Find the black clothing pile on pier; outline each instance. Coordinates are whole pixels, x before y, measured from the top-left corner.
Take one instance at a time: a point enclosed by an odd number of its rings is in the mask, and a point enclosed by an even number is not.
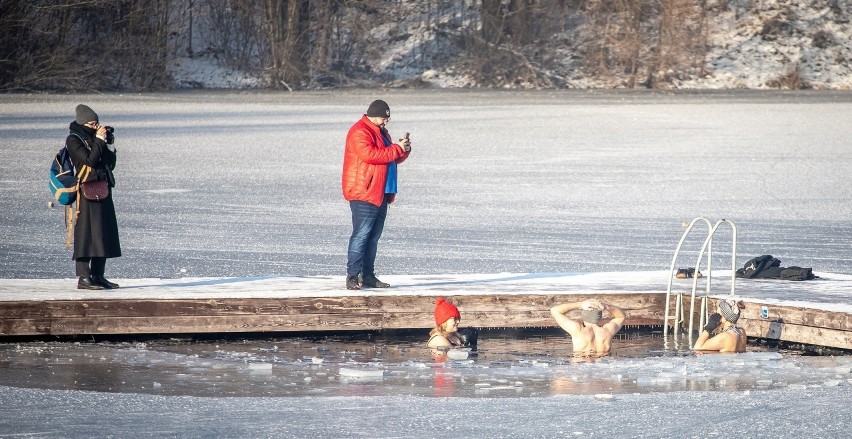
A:
[[[736,271],[736,277],[741,278],[766,279],[775,279],[796,281],[811,280],[815,278],[811,268],[804,268],[796,266],[786,267],[780,267],[781,261],[770,255],[763,255],[750,260],[741,268]]]

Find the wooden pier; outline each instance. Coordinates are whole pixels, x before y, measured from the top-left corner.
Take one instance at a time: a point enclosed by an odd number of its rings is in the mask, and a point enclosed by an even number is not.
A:
[[[251,333],[432,328],[434,324],[432,313],[436,297],[444,297],[457,305],[462,314],[463,326],[497,328],[556,327],[548,309],[556,304],[593,298],[618,305],[628,313],[627,324],[633,326],[663,326],[666,294],[655,277],[636,276],[620,281],[606,278],[624,274],[577,274],[519,275],[501,274],[473,276],[415,276],[386,278],[395,286],[389,289],[350,291],[341,288],[341,279],[330,277],[303,278],[285,277],[162,280],[158,279],[124,280],[120,289],[91,292],[74,289],[74,280],[3,280],[0,289],[0,342],[6,337],[98,335]],[[811,304],[738,295],[746,304],[740,322],[750,337],[852,350],[852,320],[848,305],[852,292],[837,299],[832,292],[845,290],[847,283],[829,287],[835,302]],[[690,296],[686,294],[684,308],[688,313]],[[711,297],[710,309],[714,309],[718,300]]]
[[[135,299],[62,300],[1,303],[0,335],[36,335],[194,333],[206,333],[373,330],[434,327],[432,312],[437,296],[404,296],[382,295],[371,296],[272,298],[160,299],[139,300]],[[465,327],[503,327],[510,328],[555,326],[548,309],[561,301],[582,300],[593,297],[618,303],[629,312],[631,325],[661,325],[663,320],[660,312],[665,295],[637,293],[613,295],[542,296],[522,295],[500,296],[447,296],[460,308]]]

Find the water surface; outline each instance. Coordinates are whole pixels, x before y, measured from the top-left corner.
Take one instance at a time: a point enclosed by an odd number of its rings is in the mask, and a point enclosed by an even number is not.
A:
[[[153,339],[145,341],[59,342],[33,342],[0,345],[0,385],[52,389],[68,389],[165,395],[260,397],[264,396],[406,396],[525,397],[567,394],[608,394],[702,390],[730,391],[813,385],[834,386],[851,383],[852,356],[816,356],[754,345],[744,354],[694,354],[675,339],[664,340],[660,334],[629,330],[617,335],[611,356],[600,358],[572,357],[569,337],[554,330],[483,331],[478,348],[462,360],[434,354],[425,347],[425,335],[414,332],[401,332],[214,339]]]

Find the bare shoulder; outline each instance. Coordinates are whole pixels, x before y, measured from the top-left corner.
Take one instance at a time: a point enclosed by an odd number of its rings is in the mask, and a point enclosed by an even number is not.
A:
[[[623,325],[623,319],[614,319],[609,322],[605,324],[602,328],[606,330],[611,338],[613,336],[619,332]]]

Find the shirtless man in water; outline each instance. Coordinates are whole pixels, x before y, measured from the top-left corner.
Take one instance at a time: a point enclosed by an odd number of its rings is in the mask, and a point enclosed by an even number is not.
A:
[[[550,309],[552,315],[561,328],[570,334],[573,344],[573,350],[575,354],[583,354],[606,355],[610,353],[612,337],[621,329],[626,316],[624,311],[618,307],[610,304],[603,303],[595,299],[590,299],[582,302],[570,303],[555,306]],[[581,320],[572,319],[565,315],[568,311],[581,309]],[[598,326],[598,322],[601,318],[604,311],[609,312],[612,317],[610,321],[602,326]]]

